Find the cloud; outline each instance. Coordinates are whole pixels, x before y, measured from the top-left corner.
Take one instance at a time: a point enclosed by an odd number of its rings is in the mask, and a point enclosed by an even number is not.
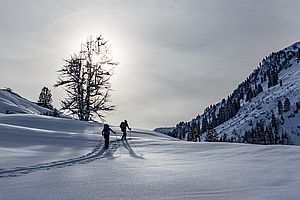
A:
[[[276,0],[254,1],[240,0],[225,1],[221,0],[153,1],[98,1],[94,0],[84,1],[35,1],[9,1],[3,2],[0,11],[0,57],[2,61],[0,79],[0,85],[11,87],[28,98],[35,100],[42,87],[46,85],[53,90],[56,107],[63,97],[62,92],[50,87],[57,81],[55,71],[64,64],[62,60],[80,48],[80,43],[86,39],[90,34],[103,34],[111,43],[118,53],[120,64],[115,70],[116,74],[112,80],[113,90],[113,101],[119,109],[107,118],[109,123],[118,124],[120,120],[129,119],[138,127],[153,128],[157,126],[166,126],[175,125],[178,121],[191,119],[195,115],[202,112],[205,107],[225,97],[255,68],[262,58],[271,53],[289,45],[299,39],[300,28],[298,23],[300,2],[295,0],[282,1]]]

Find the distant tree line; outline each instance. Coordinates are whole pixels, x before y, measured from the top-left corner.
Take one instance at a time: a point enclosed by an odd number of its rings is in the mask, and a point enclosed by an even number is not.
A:
[[[264,120],[257,121],[255,126],[248,131],[245,131],[245,133],[243,138],[243,142],[254,144],[291,144],[291,141],[289,135],[285,132],[281,132],[280,129],[280,124],[278,120],[273,113],[272,116],[271,123],[267,124],[265,124]]]

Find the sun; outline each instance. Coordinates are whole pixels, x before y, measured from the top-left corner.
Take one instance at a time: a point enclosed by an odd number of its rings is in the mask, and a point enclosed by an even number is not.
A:
[[[99,55],[95,53],[94,53],[91,58],[92,64],[95,65],[96,65],[96,64],[101,62],[101,59]]]

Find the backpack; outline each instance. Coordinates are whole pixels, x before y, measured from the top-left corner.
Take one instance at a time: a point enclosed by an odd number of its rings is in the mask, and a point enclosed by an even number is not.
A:
[[[120,126],[118,126],[122,129],[126,129],[126,125],[125,122],[121,122]]]

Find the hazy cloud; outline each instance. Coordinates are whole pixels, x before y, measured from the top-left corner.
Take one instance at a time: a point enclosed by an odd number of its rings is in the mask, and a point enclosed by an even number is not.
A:
[[[0,83],[1,87],[9,86],[29,99],[36,100],[42,87],[47,86],[51,88],[55,99],[55,105],[59,107],[59,100],[63,98],[63,91],[51,87],[56,81],[56,72],[63,64],[62,58],[66,58],[80,47],[80,43],[86,39],[90,34],[103,34],[111,43],[121,64],[116,69],[112,84],[114,90],[112,98],[118,109],[106,119],[109,123],[118,124],[120,120],[127,119],[135,126],[149,128],[174,125],[179,121],[191,119],[195,115],[202,112],[205,107],[225,97],[255,68],[262,58],[272,52],[287,46],[299,40],[299,1],[293,0],[282,1],[276,0],[249,1],[245,0],[213,0],[163,1],[154,0],[148,1],[98,1],[94,0],[84,1],[2,1],[0,8],[0,50],[1,66]]]

